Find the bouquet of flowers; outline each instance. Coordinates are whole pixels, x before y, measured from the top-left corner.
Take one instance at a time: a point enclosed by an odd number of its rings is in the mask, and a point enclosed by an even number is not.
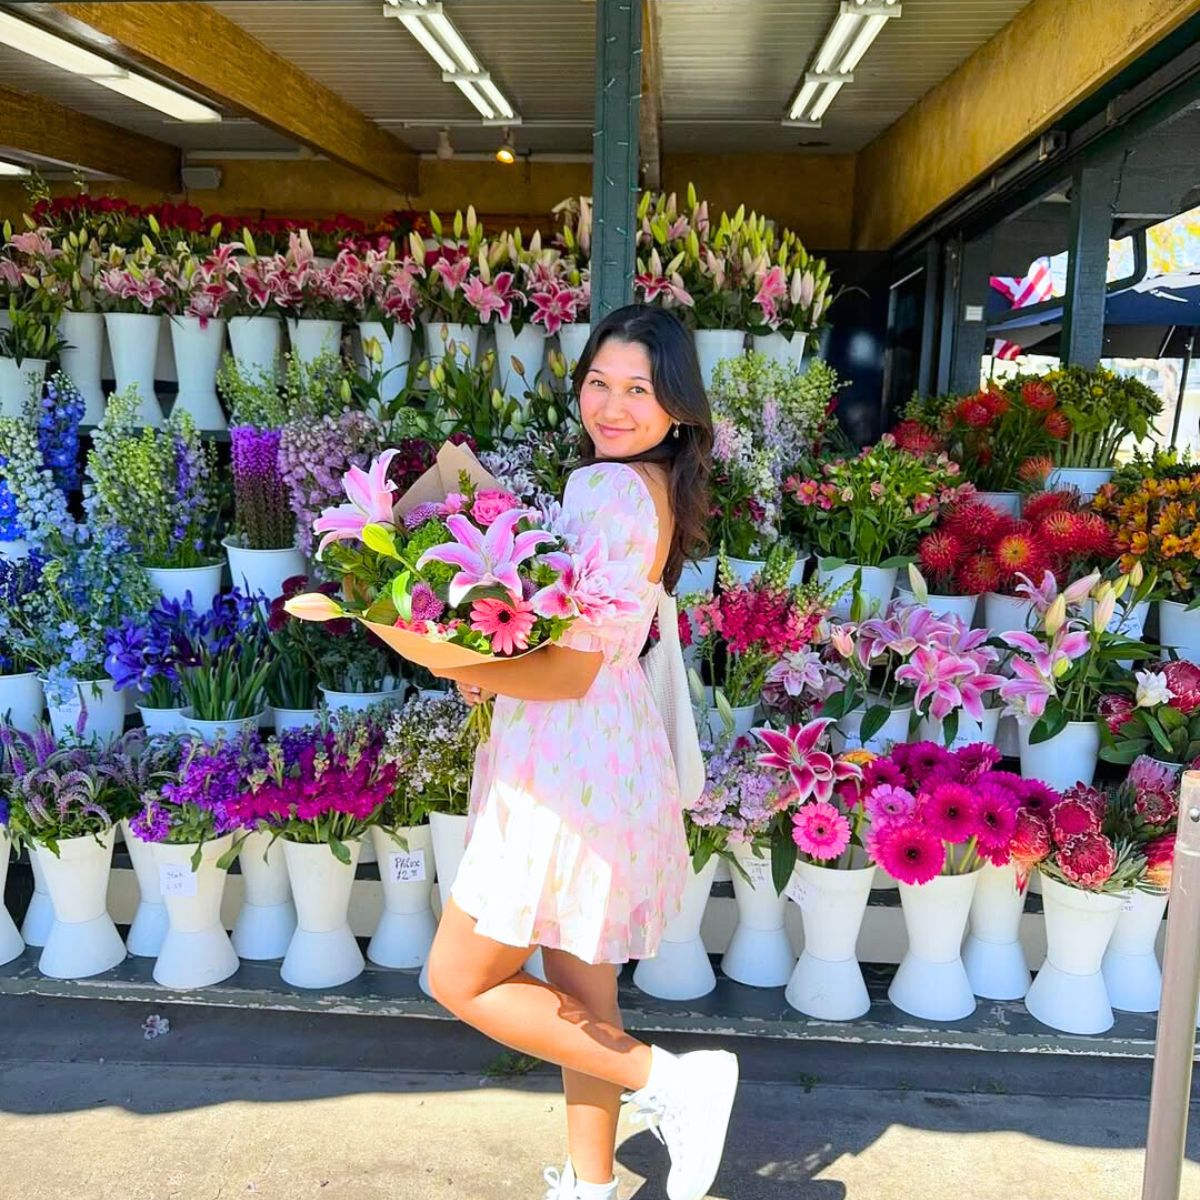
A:
[[[347,866],[353,861],[346,842],[361,838],[378,818],[396,783],[397,767],[384,756],[384,728],[372,714],[340,712],[321,726],[289,731],[266,742],[258,762],[230,807],[239,823],[246,828],[262,827],[289,841],[309,845],[327,845],[336,859]]]
[[[235,243],[223,244],[207,255],[199,255],[185,242],[179,242],[171,254],[163,256],[160,262],[160,272],[167,289],[163,301],[166,308],[173,315],[199,318],[202,329],[210,319],[227,316],[238,296],[238,274],[233,259],[239,248]]]
[[[1068,436],[1054,445],[1054,457],[1058,465],[1070,467],[1109,467],[1115,462],[1117,450],[1125,439],[1131,436],[1140,441],[1156,431],[1153,423],[1163,410],[1162,400],[1155,391],[1134,377],[1119,375],[1103,367],[1089,368],[1068,366],[1052,372],[1037,382],[1050,390],[1067,425]]]
[[[755,446],[752,433],[735,425],[731,419],[722,417],[714,421],[713,470],[710,484],[711,502],[710,544],[723,547],[725,553],[735,558],[750,559],[764,558],[768,548],[778,541],[781,493],[772,451],[763,445]]]
[[[467,720],[468,708],[455,693],[436,698],[413,698],[393,715],[386,732],[383,759],[395,767],[395,786],[380,818],[380,824],[389,830],[425,824],[430,812],[467,815],[478,740]]]
[[[425,275],[424,266],[408,257],[398,258],[393,243],[386,252],[368,249],[360,261],[362,270],[366,277],[366,285],[363,291],[363,310],[361,320],[381,323],[389,338],[399,324],[414,329],[421,306],[420,281]]]
[[[266,686],[272,667],[265,621],[254,599],[235,589],[215,597],[211,608],[200,620],[194,661],[178,666],[178,693],[194,719],[209,721],[238,720],[261,714],[266,706]]]
[[[205,631],[205,623],[189,604],[160,597],[156,605],[144,616],[126,618],[118,630],[113,631],[108,640],[105,670],[113,680],[117,691],[135,688],[140,700],[146,707],[165,709],[183,707],[181,670],[201,665],[200,652]]]
[[[497,302],[502,306],[505,300],[474,269],[483,250],[486,264],[483,229],[472,205],[465,215],[456,211],[452,225],[453,238],[447,238],[440,218],[433,211],[429,215],[429,224],[434,237],[427,242],[415,230],[410,236],[410,253],[413,260],[427,271],[423,300],[432,320],[468,325],[480,324],[482,308]]]
[[[262,264],[266,280],[276,306],[291,316],[301,319],[355,320],[358,315],[352,300],[347,297],[344,280],[334,268],[323,266],[316,261],[308,230],[303,229],[289,233],[287,253]]]
[[[111,245],[104,265],[94,275],[95,294],[100,307],[104,312],[144,314],[149,313],[159,314],[165,311],[169,288],[160,271],[159,255],[155,249],[142,246],[129,252],[117,245]]]
[[[26,359],[47,360],[58,357],[65,344],[58,332],[59,319],[65,306],[67,292],[54,266],[62,252],[54,246],[45,228],[14,234],[10,223],[5,222],[3,229],[3,245],[0,249],[0,295],[7,295],[2,308],[8,319],[5,328],[0,329],[0,356],[13,359],[19,367]]]
[[[790,477],[783,486],[789,503],[785,511],[787,528],[798,535],[800,543],[819,549],[829,568],[849,562],[861,565],[888,567],[905,564],[917,548],[920,535],[934,524],[941,512],[972,495],[975,488],[961,480],[958,465],[942,454],[931,460],[900,449],[891,435],[887,435],[853,459],[840,459],[823,464],[821,480]]]
[[[1102,697],[1100,708],[1102,739],[1101,757],[1108,762],[1129,765],[1145,753],[1166,762],[1187,766],[1200,758],[1200,667],[1186,660],[1151,664],[1136,673],[1133,680],[1125,680],[1122,689]]]

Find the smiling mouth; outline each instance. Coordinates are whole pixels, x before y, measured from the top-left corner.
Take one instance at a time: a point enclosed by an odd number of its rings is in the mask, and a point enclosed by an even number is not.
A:
[[[601,425],[597,428],[606,437],[610,437],[620,436],[632,432],[632,430],[610,427]]]

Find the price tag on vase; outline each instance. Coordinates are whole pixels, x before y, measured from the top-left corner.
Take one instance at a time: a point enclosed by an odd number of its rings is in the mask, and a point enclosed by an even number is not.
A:
[[[1135,902],[1134,893],[1131,891],[1122,896],[1122,901],[1120,911],[1128,913],[1135,911]]]
[[[756,887],[765,886],[771,884],[771,864],[769,859],[750,858],[739,860],[751,882]]]
[[[392,881],[402,883],[423,882],[427,879],[424,848],[410,851],[394,851],[389,853],[389,877]]]
[[[191,897],[197,894],[197,875],[187,863],[161,863],[159,867],[160,892],[165,896]]]
[[[784,889],[784,895],[792,900],[804,911],[813,901],[813,890],[811,886],[797,875],[793,875]]]

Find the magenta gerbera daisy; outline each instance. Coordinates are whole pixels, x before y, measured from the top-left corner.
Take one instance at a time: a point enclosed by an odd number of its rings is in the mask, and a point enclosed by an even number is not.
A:
[[[874,860],[901,883],[916,885],[927,883],[941,873],[945,862],[945,849],[943,841],[930,828],[910,822],[883,827],[871,840]]]
[[[1001,758],[1000,750],[992,743],[974,743],[961,748],[954,753],[961,769],[963,782],[974,782],[998,764]]]
[[[1061,800],[1061,794],[1046,784],[1038,780],[1024,780],[1017,777],[1019,781],[1019,797],[1022,807],[1032,812],[1046,813]]]
[[[975,794],[967,787],[958,783],[941,783],[930,791],[923,793],[919,801],[919,812],[927,828],[943,840],[952,844],[964,843],[977,834],[978,818],[978,806]]]
[[[819,861],[835,859],[843,853],[850,841],[851,831],[849,820],[834,804],[818,801],[804,805],[792,815],[793,828],[792,833],[793,840],[801,852]]]
[[[985,777],[977,785],[977,837],[980,851],[998,865],[1002,865],[1008,861],[1013,837],[1016,829],[1019,804],[1010,791],[1002,786],[992,784]]]
[[[953,755],[943,747],[933,742],[926,741],[906,745],[902,744],[895,746],[891,755],[897,763],[907,774],[913,785],[920,786],[935,772],[944,774],[951,772],[957,774],[958,764]]]

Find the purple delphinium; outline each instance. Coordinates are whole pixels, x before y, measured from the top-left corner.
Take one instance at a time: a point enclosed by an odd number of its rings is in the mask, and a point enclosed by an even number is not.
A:
[[[58,371],[46,384],[40,403],[38,419],[38,439],[44,466],[51,472],[58,487],[66,494],[79,488],[81,481],[79,466],[79,426],[85,411],[84,399],[67,374]]]
[[[241,425],[230,429],[236,525],[243,547],[263,550],[292,548],[296,538],[296,518],[289,505],[289,491],[280,467],[281,430]]]

